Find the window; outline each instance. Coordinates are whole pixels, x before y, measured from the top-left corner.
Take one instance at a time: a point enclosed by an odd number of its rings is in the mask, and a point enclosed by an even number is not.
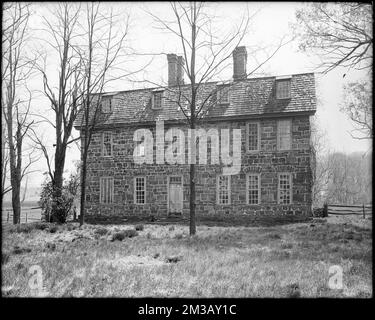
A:
[[[112,110],[112,98],[110,97],[102,97],[100,106],[102,113],[110,113]]]
[[[162,90],[157,90],[159,91],[154,91],[152,97],[152,109],[160,109],[162,108],[163,92]]]
[[[223,205],[230,204],[230,176],[228,175],[221,175],[217,177],[217,203]]]
[[[220,85],[222,86],[218,86],[217,95],[217,100],[218,104],[229,104],[229,86],[225,85]]]
[[[279,175],[278,196],[278,203],[281,204],[291,204],[292,200],[292,177],[290,173],[280,173]]]
[[[289,120],[279,120],[277,124],[277,149],[280,150],[290,150],[291,148],[291,121]]]
[[[114,180],[113,177],[101,177],[100,180],[100,203],[104,204],[108,204],[113,203],[114,184]]]
[[[259,122],[252,122],[247,124],[247,141],[248,151],[256,151],[260,150],[260,126]]]
[[[112,133],[110,132],[103,132],[102,137],[102,155],[105,156],[112,156]]]
[[[144,177],[135,177],[134,182],[134,189],[135,191],[134,196],[134,200],[135,204],[145,204],[146,196],[146,178]]]
[[[291,83],[290,79],[285,79],[281,80],[276,80],[276,98],[279,99],[289,99],[290,97]]]
[[[247,204],[260,204],[260,190],[261,192],[260,183],[260,175],[258,174],[250,174],[248,175],[247,176]]]

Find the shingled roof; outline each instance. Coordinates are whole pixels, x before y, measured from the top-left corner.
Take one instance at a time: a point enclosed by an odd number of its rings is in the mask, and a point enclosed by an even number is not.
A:
[[[290,99],[276,99],[276,77],[250,78],[236,81],[229,83],[229,104],[220,104],[216,103],[216,95],[213,94],[218,87],[219,83],[213,82],[202,84],[198,100],[198,106],[208,95],[212,95],[208,100],[207,107],[205,108],[203,118],[207,120],[220,120],[239,117],[258,117],[261,115],[276,115],[302,112],[311,114],[315,113],[316,108],[315,82],[313,73],[307,73],[303,74],[290,75],[291,83]],[[182,120],[186,118],[176,103],[178,91],[188,95],[189,89],[189,84],[184,86],[171,88],[159,88],[164,90],[163,108],[156,110],[151,109],[151,103],[152,95],[156,88],[143,89],[108,93],[104,95],[112,97],[112,112],[106,120],[105,125],[118,124],[130,124],[152,122],[159,120],[169,121],[172,120]],[[79,129],[81,119],[77,119],[74,126]],[[185,103],[187,109],[189,104]]]

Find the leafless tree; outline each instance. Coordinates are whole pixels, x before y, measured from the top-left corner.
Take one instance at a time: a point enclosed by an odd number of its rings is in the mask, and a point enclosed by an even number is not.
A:
[[[372,46],[373,42],[372,25],[372,5],[365,3],[325,3],[317,2],[306,5],[306,7],[297,11],[296,15],[297,21],[295,30],[300,42],[300,48],[304,51],[312,51],[318,54],[321,59],[321,63],[319,66],[326,73],[340,66],[350,69],[372,69]]]
[[[331,162],[330,169],[330,176],[325,193],[325,201],[331,203],[336,203],[352,205],[355,204],[368,203],[372,201],[371,184],[371,156],[364,156],[358,153],[345,154],[341,153],[332,153],[327,156],[327,160]]]
[[[173,20],[164,20],[153,13],[149,12],[161,29],[166,30],[175,35],[180,43],[182,55],[184,62],[183,68],[188,78],[188,82],[185,86],[179,83],[174,87],[163,87],[169,94],[168,99],[176,104],[185,116],[186,123],[190,129],[194,129],[204,120],[204,116],[215,104],[217,88],[207,91],[206,84],[219,76],[222,71],[229,65],[233,50],[240,44],[247,32],[250,20],[255,16],[257,11],[252,16],[247,12],[239,19],[239,23],[228,33],[224,35],[219,29],[215,28],[214,17],[207,9],[209,5],[201,2],[179,3],[172,2],[170,6],[173,13]],[[189,180],[190,190],[189,198],[190,216],[190,235],[194,235],[196,231],[196,168],[195,164],[190,164],[190,176]],[[275,49],[271,51],[263,61],[258,63],[245,77],[254,73],[273,57],[280,48],[288,42],[282,39]],[[193,136],[190,143],[195,144],[197,140]],[[234,83],[228,82],[229,87]],[[193,144],[189,146],[194,150]]]
[[[349,117],[352,121],[355,127],[353,135],[351,132],[351,136],[356,139],[373,139],[372,116],[372,87],[371,82],[364,79],[362,79],[355,82],[351,82],[347,84],[344,88],[344,102],[341,108]]]
[[[78,29],[78,22],[81,8],[80,4],[61,2],[53,9],[49,18],[42,16],[45,26],[43,30],[46,36],[43,40],[47,46],[53,53],[40,54],[42,58],[36,66],[42,77],[43,81],[43,92],[50,104],[50,108],[54,116],[52,122],[48,117],[40,116],[55,129],[54,157],[49,155],[46,147],[46,143],[36,134],[34,138],[45,157],[48,168],[48,173],[53,185],[53,198],[52,220],[62,222],[65,220],[61,207],[62,196],[63,176],[65,165],[66,153],[68,146],[79,138],[72,139],[72,133],[73,125],[78,113],[78,107],[82,100],[82,95],[79,89],[82,85],[82,62],[77,52],[77,48],[79,44],[77,40],[79,36]],[[53,58],[58,56],[57,67],[58,73],[54,70],[48,73],[47,62],[47,56]],[[54,75],[58,76],[57,80]]]
[[[4,49],[3,53],[2,74],[2,110],[6,126],[7,139],[6,143],[9,154],[9,162],[12,196],[13,218],[13,223],[16,224],[20,222],[21,207],[20,192],[22,179],[27,173],[31,165],[37,160],[33,155],[34,149],[28,150],[24,150],[25,139],[29,134],[34,122],[30,117],[30,112],[32,96],[26,85],[26,80],[30,77],[35,61],[27,56],[26,45],[29,41],[28,36],[28,23],[30,15],[29,4],[17,3],[8,3],[3,5],[4,14],[3,35],[2,45]],[[22,163],[25,157],[25,151],[28,151],[28,163]],[[2,146],[5,150],[5,141]],[[7,161],[6,155],[3,160]],[[3,173],[7,172],[3,168]],[[1,178],[5,179],[5,175]]]
[[[82,102],[79,117],[76,122],[80,126],[81,134],[81,172],[80,225],[84,224],[87,171],[87,158],[89,148],[93,134],[98,127],[106,122],[111,115],[111,109],[105,113],[101,106],[103,92],[107,85],[112,81],[126,77],[131,74],[120,65],[125,61],[122,58],[126,57],[125,42],[128,32],[129,15],[124,18],[121,13],[114,13],[112,7],[107,11],[98,3],[87,3],[85,9],[85,19],[81,26],[84,29],[82,41],[83,45],[78,48],[83,70]]]

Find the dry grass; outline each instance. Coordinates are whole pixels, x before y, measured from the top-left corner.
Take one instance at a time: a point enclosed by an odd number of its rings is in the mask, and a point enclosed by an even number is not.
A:
[[[112,242],[108,240],[108,234],[128,230],[132,226],[97,226],[87,225],[82,229],[65,226],[53,233],[35,228],[26,232],[3,232],[3,294],[10,296],[31,296],[36,294],[29,289],[28,282],[30,278],[28,271],[33,264],[42,267],[45,292],[50,296],[83,296],[106,297],[110,296],[133,297],[300,297],[370,297],[372,293],[372,239],[371,220],[367,219],[361,222],[330,217],[327,221],[319,221],[272,227],[219,227],[197,226],[197,236],[189,237],[188,226],[144,224],[142,230],[138,230],[138,236]],[[334,291],[328,287],[329,269],[331,265],[340,265],[343,269],[344,289]],[[14,253],[16,247],[18,254]]]

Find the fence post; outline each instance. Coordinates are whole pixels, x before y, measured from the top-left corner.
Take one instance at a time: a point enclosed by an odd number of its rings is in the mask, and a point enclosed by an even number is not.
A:
[[[323,217],[328,217],[328,205],[329,204],[325,203],[323,209]]]
[[[26,224],[27,222],[27,210],[26,212]]]
[[[363,217],[365,220],[365,205],[363,203]]]
[[[7,210],[7,224],[9,221],[9,210]]]

